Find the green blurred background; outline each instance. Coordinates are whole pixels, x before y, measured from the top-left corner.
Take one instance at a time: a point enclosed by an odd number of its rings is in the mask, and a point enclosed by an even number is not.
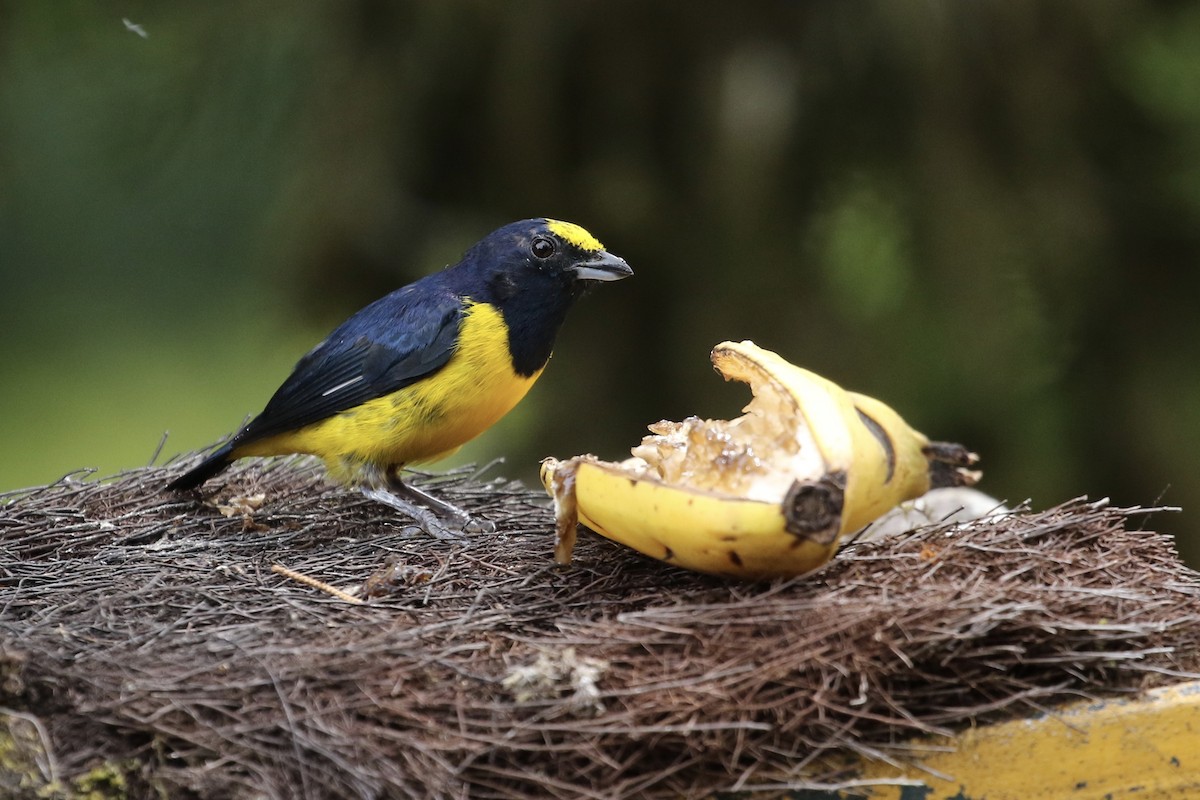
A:
[[[588,451],[619,458],[654,419],[735,414],[748,394],[713,375],[707,353],[718,340],[749,338],[848,386],[884,398],[929,435],[968,443],[983,454],[989,493],[1042,507],[1084,494],[1127,504],[1178,503],[1185,513],[1156,519],[1200,562],[1195,443],[1200,435],[1200,276],[1200,7],[1193,3],[1078,2],[517,2],[104,3],[0,0],[0,410],[0,489],[40,484],[81,466],[107,473],[146,463],[167,430],[166,455],[209,445],[259,409],[301,354],[361,304],[451,261],[488,230],[516,218],[547,215],[580,222],[636,268],[636,278],[597,290],[573,312],[546,375],[516,413],[461,453],[460,461],[508,457],[500,473],[532,480],[539,457]]]

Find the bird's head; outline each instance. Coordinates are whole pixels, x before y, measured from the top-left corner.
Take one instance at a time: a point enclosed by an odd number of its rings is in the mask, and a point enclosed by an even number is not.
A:
[[[484,272],[492,302],[502,307],[521,295],[541,296],[542,301],[549,300],[548,293],[559,295],[565,300],[573,299],[587,288],[599,282],[616,281],[634,274],[625,260],[606,251],[598,240],[584,228],[572,223],[549,219],[529,219],[507,225],[488,235],[474,247],[469,259]]]
[[[606,251],[596,238],[579,225],[541,218],[512,223],[493,232],[474,246],[454,272],[460,294],[473,300],[491,304],[500,311],[508,328],[509,346],[515,370],[522,375],[533,374],[545,365],[571,303],[591,286],[632,276],[632,270],[624,260]]]

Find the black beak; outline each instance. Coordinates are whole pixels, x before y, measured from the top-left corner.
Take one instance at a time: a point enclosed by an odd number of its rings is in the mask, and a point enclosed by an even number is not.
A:
[[[571,267],[575,274],[576,280],[585,281],[613,281],[622,279],[633,275],[633,271],[624,259],[602,250],[585,260],[577,263]]]

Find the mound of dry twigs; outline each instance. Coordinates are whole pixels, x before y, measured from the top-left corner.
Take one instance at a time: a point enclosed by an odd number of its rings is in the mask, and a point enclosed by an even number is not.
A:
[[[552,564],[552,517],[542,493],[460,472],[426,479],[425,487],[497,522],[498,531],[466,542],[434,540],[356,494],[327,486],[306,460],[237,466],[205,501],[162,493],[169,470],[148,467],[99,482],[70,477],[47,487],[0,496],[0,735],[0,793],[33,798],[50,786],[124,787],[128,797],[554,797],[681,796],[836,780],[823,756],[844,751],[902,758],[905,739],[1030,710],[1075,697],[1135,691],[1200,667],[1200,580],[1178,560],[1168,536],[1140,529],[1145,514],[1083,502],[961,526],[935,526],[883,541],[855,544],[815,575],[755,587],[682,572],[585,533],[570,568]],[[340,597],[303,576],[349,593]]]

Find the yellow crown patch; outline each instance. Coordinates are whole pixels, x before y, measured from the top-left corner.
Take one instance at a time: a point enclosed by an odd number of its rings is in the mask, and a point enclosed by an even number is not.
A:
[[[587,251],[595,251],[604,250],[603,246],[595,237],[582,227],[573,223],[550,219],[546,219],[547,226],[552,232],[577,248]]]

